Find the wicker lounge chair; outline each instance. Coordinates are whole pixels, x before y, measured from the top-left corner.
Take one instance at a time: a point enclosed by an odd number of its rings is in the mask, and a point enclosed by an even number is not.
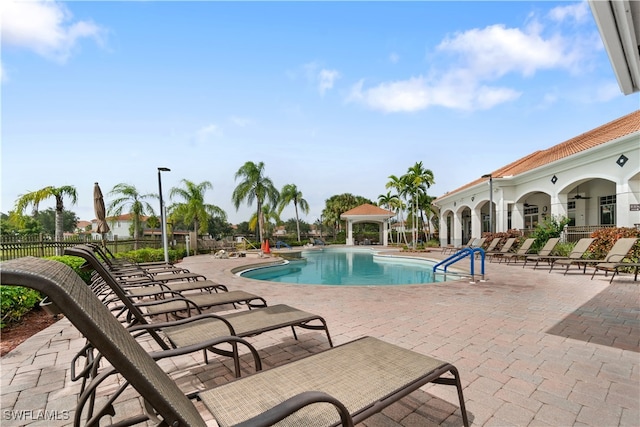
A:
[[[469,426],[459,374],[453,365],[370,337],[366,337],[293,362],[206,390],[188,395],[200,400],[220,426],[269,426],[286,418],[286,425],[311,427],[340,425],[352,426],[428,383],[456,386],[463,424]],[[103,416],[111,416],[125,425],[152,420],[156,425],[198,427],[207,425],[201,414],[189,399],[154,360],[179,354],[178,350],[148,354],[69,267],[56,261],[27,257],[2,263],[0,273],[1,282],[25,286],[44,292],[110,364],[89,385],[79,398],[75,414],[75,425],[99,425]],[[113,404],[130,384],[144,400],[145,413],[140,409],[134,409],[134,414],[119,414],[114,411],[134,406]],[[93,399],[104,381],[112,393],[108,399]],[[126,381],[114,382],[112,376],[119,373]],[[229,340],[244,341],[229,336]]]
[[[492,240],[489,244],[487,248],[485,250],[485,255],[490,252],[494,251],[497,246],[501,240],[502,239],[498,237],[493,239]]]
[[[510,252],[503,254],[500,258],[500,262],[505,259],[509,264],[513,260],[515,263],[521,259],[525,259],[528,255],[535,240],[534,238],[527,238],[517,250],[516,252]]]
[[[536,261],[536,267],[540,259],[546,258],[544,257],[550,256],[560,239],[558,238],[550,238],[545,244],[538,252],[537,254],[533,255],[526,256],[524,259],[523,269],[527,264],[530,260],[531,262]]]
[[[449,246],[443,247],[442,252],[444,254],[453,253],[463,249],[466,248],[472,247],[474,243],[479,239],[476,238],[470,238],[466,245],[456,247],[452,246]]]
[[[605,275],[609,272],[613,272],[610,282],[611,284],[615,275],[619,274],[621,269],[626,268],[633,267],[635,270],[634,282],[637,279],[640,263],[634,262],[624,262],[624,260],[635,244],[638,239],[632,238],[628,238],[617,250],[617,254],[612,254],[613,248],[608,255],[606,261],[597,263],[594,266],[594,271],[591,278],[592,279],[598,271],[602,270],[605,271]],[[629,248],[623,256],[622,254],[627,246]],[[616,243],[620,240],[624,239],[619,239]]]
[[[583,259],[557,260],[554,264],[562,265],[566,266],[564,274],[566,275],[571,265],[577,265],[580,269],[581,265],[583,274],[586,273],[586,266],[595,266],[598,264],[616,264],[622,262],[633,247],[637,240],[636,238],[619,238],[614,244],[607,254],[603,259]],[[593,273],[597,272],[597,268]]]

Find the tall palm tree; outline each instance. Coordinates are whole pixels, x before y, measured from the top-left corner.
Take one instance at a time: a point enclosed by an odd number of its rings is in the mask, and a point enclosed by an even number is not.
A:
[[[426,190],[434,183],[433,171],[424,168],[423,163],[420,161],[409,167],[406,174],[401,177],[404,184],[406,193],[411,195],[412,201],[412,210],[414,218],[414,226],[412,229],[413,243],[415,247],[417,237],[417,229],[418,225],[416,220],[418,216],[418,202],[420,194],[426,194]]]
[[[406,187],[403,178],[395,175],[389,175],[389,181],[384,187],[388,189],[391,188],[395,190],[400,203],[397,205],[398,209],[399,222],[403,225],[402,239],[403,237],[405,244],[407,244],[406,236],[405,223],[403,214],[404,208],[404,204],[401,199],[406,198]],[[400,243],[400,237],[397,242]]]
[[[108,196],[114,196],[117,198],[110,202],[107,211],[107,215],[111,217],[118,217],[126,210],[132,217],[134,228],[134,249],[137,249],[137,240],[140,236],[141,232],[141,217],[147,215],[155,215],[153,207],[145,199],[157,199],[158,195],[149,193],[147,194],[141,194],[133,185],[125,183],[119,183],[113,187]]]
[[[274,227],[278,225],[281,221],[278,210],[274,208],[268,204],[264,204],[262,208],[262,212],[264,220],[264,229],[267,236],[268,236],[274,231]],[[257,213],[254,213],[249,222],[249,230],[255,230],[258,224],[258,218]]]
[[[286,184],[282,189],[280,193],[280,202],[278,208],[278,215],[280,215],[286,206],[293,202],[294,205],[296,218],[297,234],[297,238],[298,242],[301,242],[298,208],[298,205],[304,214],[309,214],[309,204],[303,197],[302,192],[298,190],[297,186],[294,184]]]
[[[53,196],[56,200],[55,217],[55,240],[59,242],[63,241],[63,225],[64,197],[69,197],[73,206],[77,201],[77,191],[75,187],[71,186],[66,186],[58,187],[48,186],[41,189],[21,195],[16,202],[15,208],[16,212],[23,214],[25,209],[31,205],[33,208],[33,215],[36,216],[41,202]],[[63,255],[63,247],[56,247],[56,255]]]
[[[393,194],[389,191],[385,194],[380,194],[378,197],[378,206],[385,206],[387,210],[391,211],[395,207],[396,207],[399,200],[397,195]],[[388,228],[388,233],[391,238],[390,240],[393,244],[393,236],[391,232],[391,227]]]
[[[209,218],[216,216],[226,222],[226,212],[218,206],[205,203],[204,196],[206,191],[213,188],[212,182],[204,181],[198,184],[185,179],[180,181],[184,187],[175,187],[170,190],[170,198],[179,197],[185,202],[181,203],[175,203],[170,206],[171,215],[181,220],[186,224],[193,223],[196,236],[206,233],[208,226]],[[197,238],[195,244],[197,254]]]
[[[259,237],[261,245],[264,239],[264,219],[262,211],[265,202],[269,202],[273,205],[277,205],[279,198],[279,194],[270,178],[264,176],[264,162],[255,163],[248,160],[235,174],[235,179],[242,178],[244,179],[237,185],[232,194],[232,201],[237,211],[242,202],[246,200],[247,204],[250,205],[255,201],[257,206],[256,213],[258,219]]]

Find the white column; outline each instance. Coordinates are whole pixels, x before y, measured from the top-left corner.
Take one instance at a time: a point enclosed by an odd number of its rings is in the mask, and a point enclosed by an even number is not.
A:
[[[352,226],[352,222],[351,219],[347,219],[347,235],[346,244],[349,245],[354,245],[353,238]]]

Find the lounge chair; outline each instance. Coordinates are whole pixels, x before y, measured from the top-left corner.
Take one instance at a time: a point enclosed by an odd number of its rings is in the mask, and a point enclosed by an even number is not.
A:
[[[618,263],[611,263],[597,264],[595,267],[596,269],[593,274],[591,280],[598,270],[602,270],[614,272],[613,273],[609,282],[612,283],[615,276],[619,274],[621,270],[630,269],[634,269],[634,281],[637,281],[640,270],[640,263],[634,262],[622,262]]]
[[[593,238],[581,238],[575,245],[571,251],[567,256],[563,256],[557,255],[553,256],[551,255],[538,259],[534,268],[538,268],[537,267],[540,261],[547,261],[550,265],[549,273],[552,271],[557,261],[561,265],[571,260],[581,259],[587,251],[595,239]]]
[[[603,259],[586,259],[578,258],[580,259],[558,260],[553,264],[564,265],[566,266],[564,274],[566,275],[571,265],[582,266],[583,274],[586,273],[586,266],[595,266],[598,264],[620,263],[625,258],[636,242],[637,238],[619,238],[614,244],[607,254]],[[597,272],[597,268],[593,273]]]
[[[505,243],[499,250],[487,251],[484,255],[492,262],[494,258],[495,257],[500,257],[506,253],[508,253],[511,249],[516,240],[516,238],[508,238],[505,242]]]
[[[137,325],[145,325],[157,342],[162,346],[161,338],[156,331],[160,331],[173,346],[177,348],[190,346],[206,340],[228,335],[248,337],[283,328],[290,328],[297,340],[296,328],[324,331],[331,347],[333,345],[326,322],[321,316],[303,311],[283,304],[217,315],[212,313],[206,313],[188,317],[170,325],[166,324],[159,326],[149,322],[149,316],[174,312],[178,309],[189,314],[193,311],[198,312],[197,304],[190,300],[196,297],[190,295],[179,298],[167,299],[140,304],[135,296],[129,295],[125,289],[110,276],[102,264],[82,251],[70,249],[70,253],[82,257],[90,263],[103,278],[114,294],[127,309],[126,320],[130,326]],[[265,300],[260,297],[240,291],[231,291],[212,294],[204,294],[201,299],[209,298],[213,301],[217,298],[226,299],[225,304],[229,304],[234,295],[238,295],[236,302],[245,302],[251,307],[249,298],[261,300],[266,305]],[[239,371],[237,354],[211,348],[210,351],[216,354],[233,357],[236,364],[236,375]]]
[[[543,247],[539,250],[537,254],[524,257],[524,261],[523,268],[525,267],[529,261],[536,261],[536,267],[539,261],[544,258],[551,255],[555,247],[558,243],[560,239],[558,238],[549,238]]]
[[[500,263],[503,260],[507,260],[507,263],[510,263],[512,259],[517,263],[520,259],[524,259],[528,255],[535,240],[534,238],[527,238],[517,250],[516,252],[510,252],[503,254],[500,258]]]
[[[637,279],[640,263],[634,262],[624,262],[624,260],[635,244],[638,239],[632,238],[627,238],[627,240],[618,248],[616,253],[612,253],[613,247],[604,262],[599,262],[594,265],[594,271],[591,278],[592,279],[598,271],[602,270],[605,271],[605,277],[608,272],[613,272],[610,284],[617,273],[618,274],[621,269],[631,267],[635,268],[634,282]],[[624,239],[619,239],[616,243],[621,240],[626,240]],[[628,250],[624,251],[628,246]]]
[[[484,251],[485,251],[485,257],[488,252],[493,252],[501,240],[502,239],[498,237],[493,239],[492,240],[488,246]]]
[[[200,400],[220,426],[269,426],[286,418],[288,425],[311,427],[337,425],[352,426],[428,383],[456,386],[462,420],[465,426],[469,426],[459,374],[454,365],[369,337],[365,337],[311,356],[206,390],[188,395]],[[198,427],[207,425],[204,418],[185,394],[154,360],[180,354],[177,350],[148,354],[69,267],[56,261],[27,257],[1,263],[0,275],[1,283],[30,287],[46,294],[71,322],[110,363],[89,385],[79,398],[75,416],[75,425],[99,425],[103,416],[121,417],[115,411],[123,407],[113,403],[131,385],[146,403],[141,406],[151,413],[136,413],[121,422],[123,426],[150,420],[162,426],[181,426]],[[102,399],[93,400],[105,380],[113,394],[101,405]],[[126,381],[111,381],[116,374],[123,376]],[[229,336],[229,340],[244,341]]]
[[[447,246],[442,249],[442,253],[444,254],[453,253],[463,249],[466,248],[472,247],[475,241],[479,239],[475,238],[470,238],[466,245],[459,246],[457,247],[451,246]]]

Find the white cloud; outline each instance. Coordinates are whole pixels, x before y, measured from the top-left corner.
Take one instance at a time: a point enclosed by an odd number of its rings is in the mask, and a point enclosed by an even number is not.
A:
[[[522,94],[517,90],[498,83],[502,78],[513,74],[528,78],[543,70],[566,70],[572,73],[579,73],[588,68],[588,62],[593,48],[592,35],[573,31],[564,33],[545,30],[545,26],[533,17],[524,28],[508,28],[503,25],[493,25],[480,29],[474,29],[449,35],[437,46],[433,64],[439,64],[446,59],[446,65],[438,67],[434,65],[428,72],[429,79],[422,76],[389,82],[382,82],[366,89],[363,80],[352,86],[346,102],[359,102],[372,109],[388,112],[415,112],[434,106],[465,110],[483,110],[517,99]],[[576,22],[581,22],[588,11],[586,2],[554,9],[552,18],[557,21],[572,19]]]
[[[72,15],[63,4],[51,1],[42,2],[20,1],[4,1],[1,6],[2,20],[2,42],[7,45],[31,50],[44,57],[63,63],[69,58],[80,40],[84,38],[92,38],[101,45],[104,31],[101,27],[89,21],[82,21],[72,22]]]
[[[554,21],[563,22],[569,19],[571,19],[578,23],[582,23],[591,19],[591,15],[587,1],[581,1],[583,2],[553,8],[549,13],[549,17]]]
[[[340,73],[336,70],[321,69],[318,75],[318,89],[320,94],[324,95],[327,90],[332,89],[335,81],[340,77]]]
[[[209,124],[196,131],[195,138],[196,142],[201,143],[207,142],[214,138],[223,136],[222,129],[218,125],[214,124]]]
[[[335,81],[341,77],[339,71],[323,68],[316,62],[310,62],[302,66],[307,79],[310,83],[317,87],[318,91],[322,97],[328,89],[329,90],[333,88]]]
[[[250,119],[236,116],[233,116],[229,119],[233,125],[240,127],[245,127],[250,125],[254,122]]]

